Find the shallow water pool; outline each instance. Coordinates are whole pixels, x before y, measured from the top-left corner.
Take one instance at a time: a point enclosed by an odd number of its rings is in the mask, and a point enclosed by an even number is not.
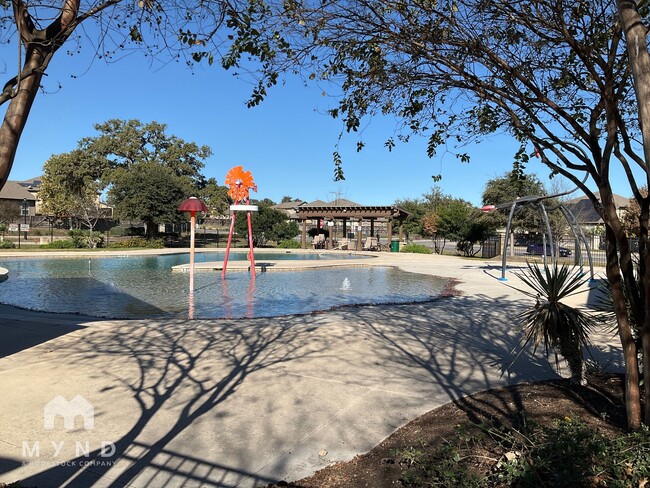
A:
[[[189,273],[172,273],[172,266],[189,263],[189,254],[93,258],[0,259],[0,265],[10,270],[9,278],[0,284],[0,302],[34,310],[79,314],[109,318],[151,318],[155,317],[202,318],[259,317],[306,313],[345,305],[373,303],[399,303],[430,300],[440,295],[448,281],[437,277],[407,273],[391,268],[339,268],[284,272],[258,273],[254,281],[247,272],[230,272],[223,281],[220,272],[211,271],[195,273],[195,290],[191,301],[189,295]],[[197,254],[197,262],[219,260],[218,254]],[[279,259],[277,254],[258,253],[256,259]],[[291,253],[292,259],[299,259],[299,254]],[[234,254],[239,258],[245,259],[245,254]],[[303,253],[302,257],[319,255]]]

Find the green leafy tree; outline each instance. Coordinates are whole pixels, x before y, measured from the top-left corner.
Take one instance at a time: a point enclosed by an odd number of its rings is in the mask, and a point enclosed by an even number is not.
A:
[[[298,70],[316,82],[338,84],[342,94],[330,112],[348,132],[355,132],[377,113],[397,115],[400,125],[396,136],[385,141],[389,149],[414,133],[428,136],[428,154],[433,157],[441,146],[468,162],[463,145],[494,133],[508,133],[521,144],[520,153],[536,152],[552,173],[564,176],[588,197],[602,217],[608,241],[606,275],[612,285],[618,329],[626,366],[626,409],[630,428],[638,428],[642,422],[638,350],[641,346],[645,376],[650,378],[650,292],[647,243],[650,224],[650,200],[639,191],[648,182],[650,163],[650,56],[647,43],[650,3],[630,0],[577,2],[443,0],[434,2],[395,2],[388,0],[360,0],[352,3],[311,1],[291,2],[269,0],[237,20],[237,32],[226,66],[237,66],[254,56],[260,59],[260,86],[274,85],[283,70]],[[610,173],[616,165],[621,168],[642,211],[639,224],[641,269],[641,287],[635,283],[632,256],[624,228],[614,202]],[[638,319],[639,331],[634,331],[624,305],[625,287],[631,300],[631,313]],[[645,418],[650,420],[650,382],[644,382]],[[335,177],[343,177],[341,154],[334,149]],[[257,89],[252,100],[258,102],[267,92]],[[598,194],[588,186],[586,178],[596,185]]]
[[[145,124],[137,120],[127,120],[113,119],[94,126],[99,135],[82,139],[79,143],[79,151],[92,160],[103,160],[105,165],[112,169],[122,168],[128,170],[141,163],[153,163],[171,170],[175,176],[182,179],[188,193],[204,187],[206,183],[201,171],[204,166],[204,160],[213,153],[208,146],[200,146],[193,142],[187,142],[176,136],[167,134],[167,125],[153,121]]]
[[[134,165],[130,168],[119,168],[113,171],[111,178],[112,184],[108,194],[110,203],[114,206],[116,215],[122,219],[144,223],[146,236],[151,237],[157,233],[157,225],[179,221],[180,216],[177,209],[181,202],[187,197],[186,188],[182,179],[178,177],[172,169],[153,162],[143,162]]]
[[[395,206],[399,207],[407,211],[410,215],[403,221],[403,228],[408,240],[411,236],[418,235],[422,235],[423,231],[422,224],[422,219],[427,211],[427,204],[421,199],[404,199],[395,201]]]
[[[203,187],[198,190],[198,197],[203,200],[210,210],[210,214],[214,216],[219,216],[228,215],[231,200],[228,195],[228,187],[224,186],[218,184],[216,178],[209,178]]]
[[[104,178],[109,169],[106,160],[89,157],[82,151],[76,150],[71,152],[50,157],[43,166],[43,175],[39,195],[42,201],[42,213],[56,219],[70,219],[72,225],[73,220],[84,224],[91,232],[100,218],[106,216],[106,208],[101,202],[100,197],[106,185]]]
[[[450,199],[445,204],[440,206],[437,212],[438,221],[437,224],[437,235],[443,240],[441,253],[444,249],[445,241],[448,240],[457,242],[457,250],[467,256],[473,256],[480,252],[480,244],[478,248],[475,246],[486,239],[494,230],[494,225],[467,202],[461,199]]]
[[[300,232],[297,222],[293,220],[290,221],[284,220],[283,221],[275,223],[272,227],[270,231],[267,235],[268,239],[275,241],[277,243],[295,238]]]
[[[98,196],[108,189],[109,200],[115,207],[115,217],[144,222],[149,237],[157,232],[156,224],[170,223],[178,220],[176,209],[182,198],[194,195],[204,197],[211,207],[219,211],[227,211],[226,187],[220,187],[214,179],[206,181],[201,172],[204,165],[203,160],[211,154],[210,148],[186,141],[166,133],[166,125],[155,122],[144,124],[136,120],[125,121],[116,119],[94,125],[101,135],[81,139],[76,150],[69,153],[54,156],[46,162],[41,192],[45,213],[58,218],[73,217],[84,221],[91,230],[99,217],[106,214]],[[162,186],[156,188],[156,181]]]
[[[287,217],[281,212],[265,205],[258,205],[258,212],[251,212],[252,220],[253,245],[257,247],[262,247],[266,245],[268,240],[277,240],[279,231],[280,233]],[[238,211],[235,224],[235,230],[239,236],[248,236],[248,227],[246,213]],[[298,232],[290,236],[294,237]],[[281,238],[288,238],[284,236]]]
[[[537,176],[524,173],[521,165],[515,164],[513,170],[499,177],[488,180],[483,191],[482,200],[484,205],[499,205],[514,202],[520,197],[536,195],[547,195],[543,184]],[[539,229],[539,216],[537,210],[530,206],[517,210],[513,220],[513,232]],[[510,208],[496,210],[492,215],[498,225],[505,226],[510,212]]]
[[[265,198],[261,200],[257,199],[251,199],[251,203],[267,207],[271,207],[275,205],[274,201],[268,198]]]
[[[475,211],[470,204],[460,199],[455,199],[448,202],[438,210],[438,215],[439,219],[438,226],[438,234],[448,240],[457,241],[463,240]]]

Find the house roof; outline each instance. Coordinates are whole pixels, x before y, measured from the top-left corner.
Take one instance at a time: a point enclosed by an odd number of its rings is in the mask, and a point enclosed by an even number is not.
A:
[[[24,186],[19,183],[21,182],[11,181],[7,181],[4,186],[0,191],[0,200],[17,200],[21,201],[25,199],[29,201],[35,201],[36,199],[34,195]]]
[[[42,180],[42,176],[37,176],[37,177],[17,182],[20,185],[31,190],[37,190],[40,188]]]
[[[361,207],[362,205],[353,201],[340,198],[342,199],[335,199],[330,202],[326,202],[321,200],[316,200],[308,203],[304,203],[305,206],[314,207]]]
[[[300,200],[292,200],[294,201],[284,202],[274,205],[274,209],[275,208],[279,210],[290,210],[305,203],[306,202],[304,202]]]
[[[340,199],[336,200],[330,201],[328,205],[331,206],[352,207],[363,206],[360,204],[347,199]]]
[[[603,220],[597,212],[589,198],[585,196],[582,196],[565,202],[564,205],[572,212],[579,224],[602,224]],[[627,208],[629,205],[629,199],[618,195],[614,194],[614,200],[617,210]],[[599,191],[594,195],[598,198],[600,198]]]
[[[307,206],[312,207],[316,207],[329,206],[329,204],[328,203],[321,200],[317,200],[304,204]]]

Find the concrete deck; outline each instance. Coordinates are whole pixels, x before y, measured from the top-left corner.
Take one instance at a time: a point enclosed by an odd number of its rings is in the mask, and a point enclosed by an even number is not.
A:
[[[350,307],[309,315],[237,320],[156,320],[112,321],[28,312],[0,305],[0,390],[3,394],[0,422],[0,482],[23,480],[24,486],[171,487],[252,487],[306,476],[334,461],[346,460],[365,452],[413,418],[454,399],[492,387],[558,376],[545,359],[524,355],[511,365],[518,336],[511,319],[531,300],[512,287],[522,286],[512,274],[508,283],[498,282],[499,263],[443,256],[384,253],[371,262],[375,265],[397,266],[407,271],[456,278],[460,296],[420,304]],[[597,340],[596,355],[620,367],[620,344],[604,332]],[[47,423],[56,414],[79,414],[72,428],[59,415],[52,424]],[[80,395],[76,405],[53,401],[60,394],[67,402]],[[9,293],[11,269],[8,280],[0,284],[0,293]],[[503,408],[516,408],[514,399],[503,398]],[[587,293],[574,298],[575,304],[587,303]]]

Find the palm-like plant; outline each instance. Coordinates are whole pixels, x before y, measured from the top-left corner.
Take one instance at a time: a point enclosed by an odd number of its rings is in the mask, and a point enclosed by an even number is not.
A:
[[[583,348],[589,344],[588,334],[599,324],[598,318],[590,313],[562,303],[562,300],[577,293],[586,280],[577,269],[571,269],[564,264],[559,269],[557,265],[541,267],[528,263],[528,269],[517,275],[531,290],[519,290],[536,299],[536,304],[531,308],[519,314],[516,319],[523,328],[524,338],[521,344],[521,350],[532,343],[534,353],[540,344],[544,345],[545,352],[548,358],[552,350],[555,357],[556,367],[560,367],[558,354],[566,360],[572,376],[572,381],[586,384],[586,376],[583,352]]]

